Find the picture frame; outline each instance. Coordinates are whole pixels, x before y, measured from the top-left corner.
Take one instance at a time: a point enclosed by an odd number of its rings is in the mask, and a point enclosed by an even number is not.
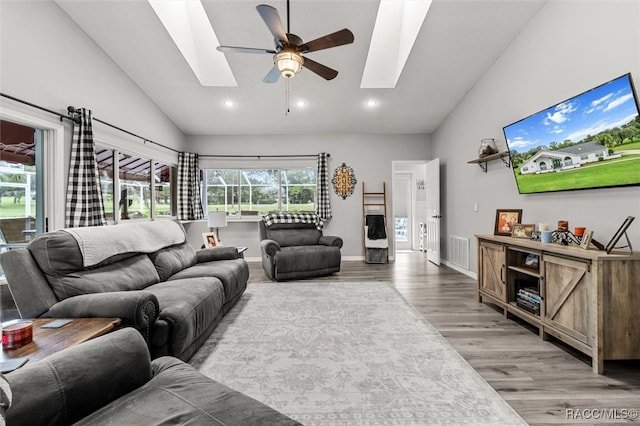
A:
[[[632,216],[628,216],[623,222],[622,224],[605,247],[606,253],[609,255],[617,243],[623,235],[626,235],[626,231],[635,218]],[[629,248],[631,251],[631,244],[627,235],[627,241],[628,245],[622,248],[630,247]]]
[[[512,232],[511,236],[515,238],[520,238],[531,239],[532,235],[535,230],[535,224],[522,224],[518,223],[512,226]]]
[[[214,248],[220,246],[220,243],[215,232],[204,232],[206,233],[202,233],[204,248]]]
[[[582,236],[580,244],[580,247],[584,249],[588,249],[591,243],[593,235],[593,231],[586,228]]]
[[[512,229],[515,224],[520,224],[522,217],[522,209],[497,209],[496,214],[494,230],[494,235],[511,236],[512,234]]]

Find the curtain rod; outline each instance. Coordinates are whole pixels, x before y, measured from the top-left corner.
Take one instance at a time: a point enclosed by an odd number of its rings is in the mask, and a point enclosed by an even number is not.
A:
[[[156,142],[152,140],[145,138],[134,133],[97,118],[93,116],[93,120],[103,124],[112,128],[140,139],[145,143],[150,143],[161,147],[179,154],[180,151],[162,144]],[[69,116],[68,118],[72,119],[75,122],[77,122],[73,116],[81,111],[81,110],[72,106],[68,106],[67,109]]]
[[[52,110],[4,93],[0,93],[0,96],[48,113],[59,117],[60,121],[66,119],[77,123],[77,119],[71,115],[80,111],[74,107],[68,105],[67,109],[68,115],[64,115]],[[145,143],[148,142],[174,152],[179,153],[180,151],[162,144],[156,142],[143,137],[126,130],[94,117],[93,120],[120,131],[143,140]]]
[[[67,109],[68,115],[64,115],[57,112],[7,94],[0,93],[1,96],[43,111],[59,117],[61,122],[64,118],[73,122],[77,122],[77,119],[73,115],[81,111],[73,106],[68,106]],[[220,158],[255,158],[259,159],[264,158],[288,158],[317,157],[317,154],[285,155],[225,155],[205,154],[198,157]],[[148,142],[174,152],[179,153],[180,151],[149,139],[143,137],[97,118],[93,116],[93,120],[122,132],[143,140],[144,143]],[[330,153],[326,155],[330,158]]]
[[[12,100],[29,106],[49,113],[58,116],[62,122],[62,119],[67,119],[73,121],[71,117],[61,114],[57,112],[35,104],[29,102],[12,96],[4,93],[0,93],[1,96]]]
[[[203,157],[216,158],[255,158],[259,159],[264,158],[294,158],[311,157],[316,158],[319,154],[303,154],[297,155],[293,154],[283,155],[229,155],[219,154],[221,155],[213,154],[203,154],[198,156],[201,158]],[[330,158],[330,153],[326,155]]]

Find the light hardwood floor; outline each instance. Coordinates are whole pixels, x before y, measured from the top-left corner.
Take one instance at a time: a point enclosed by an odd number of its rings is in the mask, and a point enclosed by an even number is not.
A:
[[[326,281],[389,281],[431,323],[488,383],[531,425],[556,424],[613,424],[633,421],[640,422],[640,361],[606,362],[604,376],[592,372],[590,358],[555,340],[543,341],[538,338],[537,330],[523,323],[504,318],[501,311],[489,304],[477,302],[475,280],[444,266],[438,267],[426,261],[426,255],[419,252],[399,252],[394,263],[382,265],[367,264],[357,261],[346,261],[338,274],[318,279]],[[250,283],[269,281],[258,262],[250,262]]]

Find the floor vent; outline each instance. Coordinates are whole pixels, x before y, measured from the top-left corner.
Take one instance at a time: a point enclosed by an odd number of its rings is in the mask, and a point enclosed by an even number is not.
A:
[[[449,243],[448,245],[449,249],[448,258],[449,262],[467,270],[469,270],[469,239],[451,235],[449,238]]]

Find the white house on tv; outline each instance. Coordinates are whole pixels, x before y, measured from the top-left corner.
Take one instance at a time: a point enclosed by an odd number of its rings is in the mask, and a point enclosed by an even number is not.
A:
[[[521,174],[542,173],[561,171],[581,167],[581,165],[593,162],[620,157],[620,154],[614,154],[610,155],[607,147],[597,143],[591,142],[588,142],[552,151],[546,150],[540,151],[533,156],[520,167]]]

